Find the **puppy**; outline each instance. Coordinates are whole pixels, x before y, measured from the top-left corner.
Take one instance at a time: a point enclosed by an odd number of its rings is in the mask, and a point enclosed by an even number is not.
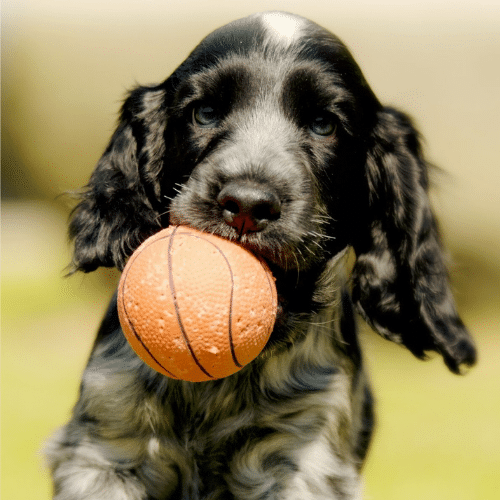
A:
[[[296,15],[274,12],[257,14],[231,23],[209,34],[163,84],[134,89],[125,101],[118,126],[72,214],[70,233],[75,245],[73,269],[88,272],[105,265],[122,269],[128,257],[146,237],[171,224],[182,224],[235,241],[265,259],[276,278],[279,300],[278,320],[267,346],[256,360],[229,378],[199,383],[172,380],[153,371],[136,356],[124,338],[118,321],[115,296],[104,318],[83,377],[79,398],[69,423],[52,438],[47,453],[53,474],[55,500],[153,500],[361,499],[360,475],[373,427],[373,402],[358,343],[355,310],[382,336],[406,347],[419,359],[436,350],[453,373],[475,362],[475,348],[454,307],[436,223],[428,199],[428,166],[421,152],[418,134],[408,116],[380,104],[345,46],[332,33]],[[349,277],[347,262],[349,248],[355,255],[355,265]]]

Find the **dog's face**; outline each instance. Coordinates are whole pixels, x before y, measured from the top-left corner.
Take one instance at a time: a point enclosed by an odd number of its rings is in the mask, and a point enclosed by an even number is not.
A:
[[[456,312],[449,287],[435,222],[427,197],[427,165],[421,154],[417,132],[407,116],[380,105],[346,47],[332,34],[308,20],[284,13],[262,13],[237,21],[209,34],[167,80],[158,86],[135,88],[124,104],[119,125],[73,215],[70,232],[75,241],[74,267],[88,272],[102,265],[122,268],[129,255],[150,234],[169,224],[184,224],[240,242],[267,260],[277,278],[278,292],[287,297],[286,308],[309,311],[330,259],[349,246],[354,248],[357,260],[353,275],[353,299],[360,312],[380,334],[407,347],[421,358],[427,350],[439,351],[452,371],[474,362],[474,348]]]
[[[302,19],[281,14],[267,14],[229,25],[209,36],[171,78],[175,89],[171,97],[169,117],[166,130],[167,150],[174,154],[178,172],[177,187],[167,181],[163,195],[173,199],[169,211],[171,223],[188,225],[238,241],[264,257],[276,269],[305,271],[349,245],[348,218],[352,216],[356,192],[352,190],[353,178],[362,178],[369,118],[374,116],[377,103],[343,45],[329,33]]]

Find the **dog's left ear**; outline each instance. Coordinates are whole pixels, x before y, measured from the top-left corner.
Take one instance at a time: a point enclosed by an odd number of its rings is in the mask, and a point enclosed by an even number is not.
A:
[[[418,134],[408,117],[390,108],[379,111],[378,121],[371,135],[366,164],[366,181],[367,203],[361,210],[361,225],[369,229],[352,243],[358,258],[353,273],[353,299],[360,313],[376,331],[384,337],[405,346],[417,357],[425,358],[425,351],[433,350],[440,353],[451,371],[459,374],[461,366],[472,366],[476,357],[474,345],[457,312],[450,287],[437,227],[428,197],[428,167],[422,155]]]
[[[70,273],[78,270],[89,272],[101,266],[123,268],[128,257],[142,241],[161,228],[161,195],[160,190],[165,148],[164,132],[167,118],[164,108],[164,90],[160,87],[138,87],[131,92],[122,107],[119,123],[104,153],[98,162],[85,189],[78,195],[79,201],[72,213],[69,232],[75,248]]]

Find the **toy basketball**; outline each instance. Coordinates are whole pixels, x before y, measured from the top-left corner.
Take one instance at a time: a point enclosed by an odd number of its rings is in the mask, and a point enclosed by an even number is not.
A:
[[[130,258],[121,276],[118,291],[118,310],[121,326],[128,341],[144,362],[157,371],[171,378],[195,382],[224,378],[238,371],[257,357],[265,346],[273,329],[277,310],[277,294],[273,276],[265,263],[241,246],[219,237],[182,226],[171,226],[150,237],[140,245]]]

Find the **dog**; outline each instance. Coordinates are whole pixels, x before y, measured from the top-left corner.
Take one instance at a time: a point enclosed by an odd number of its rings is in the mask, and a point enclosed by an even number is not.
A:
[[[419,359],[436,350],[455,374],[475,363],[475,347],[454,306],[437,225],[428,199],[429,167],[421,151],[419,135],[408,115],[380,104],[348,50],[338,38],[308,19],[281,12],[263,12],[232,22],[208,35],[164,83],[132,89],[123,105],[117,128],[71,215],[70,234],[75,246],[72,271],[90,272],[101,266],[123,269],[129,255],[148,237],[168,225],[186,225],[236,242],[265,260],[276,279],[279,306],[275,326],[267,345],[257,359],[229,378],[198,383],[174,380],[157,373],[140,360],[124,338],[119,324],[115,295],[102,322],[82,380],[79,397],[70,422],[53,436],[47,450],[56,500],[153,500],[361,499],[361,472],[374,426],[373,398],[357,338],[357,313],[382,336],[409,349]]]

